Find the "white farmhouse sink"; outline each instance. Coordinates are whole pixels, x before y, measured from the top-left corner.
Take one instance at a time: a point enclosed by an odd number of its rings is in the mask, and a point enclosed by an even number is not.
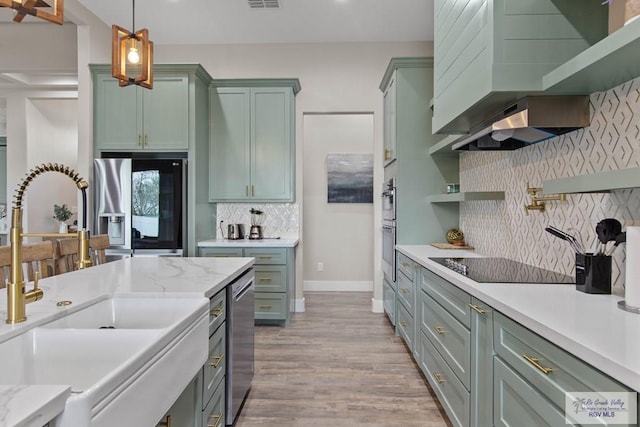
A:
[[[71,385],[72,394],[66,402],[64,411],[52,425],[59,427],[131,425],[155,425],[206,361],[208,350],[208,300],[204,298],[156,297],[132,295],[109,298],[0,343],[0,384],[54,385]],[[104,326],[113,328],[99,329]]]
[[[54,329],[38,328],[30,330],[23,334],[0,345],[0,376],[2,384],[20,384],[31,385],[64,384],[71,386],[72,393],[84,392],[134,355],[149,345],[160,336],[160,331],[146,330],[106,330],[102,331]]]
[[[133,296],[115,296],[98,302],[86,308],[44,325],[45,328],[107,329],[164,329],[184,319],[186,315],[194,310],[193,298],[167,297],[148,297],[132,295]]]

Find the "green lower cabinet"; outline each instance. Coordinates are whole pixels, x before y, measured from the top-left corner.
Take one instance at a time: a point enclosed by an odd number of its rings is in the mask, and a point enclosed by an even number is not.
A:
[[[496,427],[519,427],[523,426],[550,427],[556,427],[565,425],[565,418],[564,413],[551,403],[537,390],[498,357],[494,357],[494,369],[493,422]]]
[[[254,269],[255,273],[255,318],[256,324],[275,324],[287,326],[290,322],[295,279],[295,248],[254,247],[199,247],[199,256],[220,257],[255,257]]]
[[[167,412],[158,423],[155,427],[163,427],[167,426],[178,427],[200,427],[201,411],[199,403],[201,400],[201,373],[198,373],[194,379],[189,384]]]
[[[392,325],[395,326],[396,324],[396,291],[394,287],[395,283],[389,282],[385,279],[383,281],[383,305],[384,311],[388,317]]]
[[[403,303],[398,303],[396,309],[397,307],[396,320],[396,333],[403,338],[405,342],[411,353],[413,353],[414,345],[414,318],[410,311],[405,307]]]
[[[202,412],[202,418],[201,423],[202,427],[221,427],[225,426],[225,381],[223,380],[214,392],[211,398]]]
[[[493,395],[493,358],[494,354],[493,343],[493,310],[487,305],[473,297],[471,303],[471,328],[470,387],[471,397],[470,406],[470,426],[475,427],[491,426],[493,422],[493,409],[492,405]]]
[[[469,426],[470,393],[459,380],[441,356],[427,337],[421,332],[419,344],[422,348],[420,352],[421,356],[419,364],[453,425],[457,427],[465,427]]]

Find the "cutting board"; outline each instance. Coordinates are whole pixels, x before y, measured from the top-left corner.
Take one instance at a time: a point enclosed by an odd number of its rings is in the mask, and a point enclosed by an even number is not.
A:
[[[473,250],[474,248],[470,246],[466,245],[460,246],[454,245],[447,243],[431,243],[431,245],[437,248],[442,249],[468,249]]]

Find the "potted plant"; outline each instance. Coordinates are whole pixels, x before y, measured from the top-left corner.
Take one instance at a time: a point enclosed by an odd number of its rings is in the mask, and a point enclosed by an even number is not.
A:
[[[54,213],[53,218],[59,222],[59,233],[67,233],[67,225],[65,221],[69,220],[72,216],[72,212],[68,208],[66,204],[58,205],[54,203]]]

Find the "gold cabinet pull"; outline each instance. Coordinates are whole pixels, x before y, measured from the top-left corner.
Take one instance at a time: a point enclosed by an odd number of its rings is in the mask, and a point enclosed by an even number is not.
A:
[[[438,373],[434,373],[433,376],[434,374],[435,379],[438,384],[442,384],[448,381],[442,376],[442,375]]]
[[[139,133],[137,136],[137,144],[138,146],[142,146],[141,137],[141,136]]]
[[[210,421],[211,419],[215,419],[214,424],[207,423],[207,427],[219,427],[220,425],[220,421],[222,418],[223,414],[220,414],[216,415],[210,415],[209,417]]]
[[[470,308],[480,314],[485,314],[488,312],[480,306],[475,304],[469,304]]]
[[[410,264],[405,262],[403,262],[400,264],[404,267],[410,267]]]
[[[267,277],[260,277],[259,280],[262,281],[270,281],[268,282],[272,281],[272,279]]]
[[[259,305],[259,308],[264,309],[271,309],[272,307],[272,305],[268,305],[264,304],[266,305]]]
[[[384,152],[384,160],[389,160],[390,158],[390,151],[389,149],[385,149]]]
[[[249,194],[249,187],[247,184],[245,187],[245,196],[247,196],[248,198]]]
[[[217,356],[213,358],[214,362],[210,362],[209,365],[210,366],[215,369],[217,369],[221,362],[224,356]]]
[[[443,327],[439,326],[434,326],[434,329],[438,334],[443,335],[447,332],[446,331]]]
[[[252,197],[255,196],[254,185],[251,185],[251,195]]]
[[[525,354],[523,354],[523,358],[526,360],[536,368],[546,375],[548,375],[554,370],[551,368],[545,367],[540,364],[540,359],[535,357],[529,356]]]
[[[408,294],[409,293],[409,289],[407,288],[400,288],[400,292],[404,294]]]
[[[148,137],[146,133],[144,136],[144,146],[147,146],[148,144]]]
[[[172,416],[168,415],[166,416],[166,420],[162,421],[161,421],[155,426],[158,427],[171,427],[171,417]]]
[[[272,256],[266,255],[262,255],[257,257],[259,258],[257,259],[272,259]]]
[[[219,317],[224,311],[224,309],[220,308],[216,308],[210,311],[210,315],[214,317]]]
[[[408,326],[408,322],[406,321],[401,321],[399,322],[401,326],[405,327]]]

